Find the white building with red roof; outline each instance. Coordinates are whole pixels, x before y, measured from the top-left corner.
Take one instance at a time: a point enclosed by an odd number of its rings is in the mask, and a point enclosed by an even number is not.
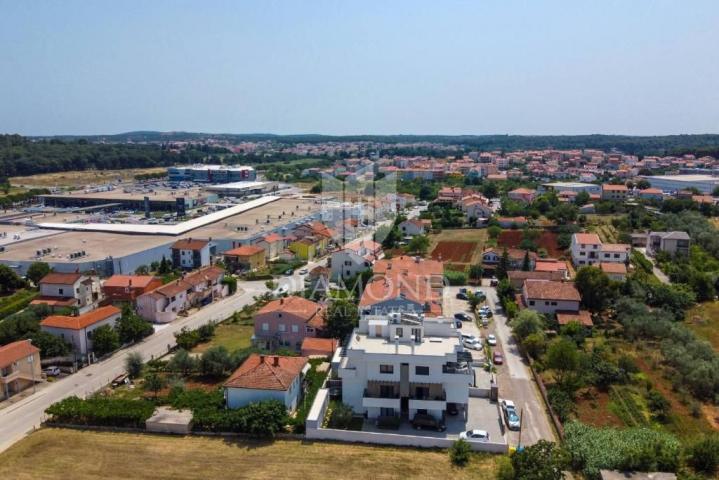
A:
[[[345,245],[342,250],[332,253],[330,260],[331,274],[331,278],[334,282],[340,279],[350,279],[365,271],[369,270],[376,261],[383,256],[383,251],[381,245],[373,240],[365,239],[357,239]]]
[[[40,352],[38,348],[32,345],[31,340],[19,340],[0,347],[0,401],[8,398],[31,386],[36,382],[42,380]]]
[[[299,351],[305,337],[316,337],[325,325],[325,310],[322,304],[297,296],[288,296],[271,301],[257,312],[254,317],[254,343],[265,349],[270,350],[282,347],[294,349]]]
[[[101,285],[98,277],[86,275],[79,273],[63,273],[51,272],[39,281],[40,295],[33,300],[30,304],[46,304],[54,310],[61,308],[77,308],[80,313],[93,309],[98,303],[101,298]]]
[[[244,407],[250,404],[264,401],[275,400],[282,402],[289,412],[296,409],[302,396],[302,377],[309,370],[308,357],[265,355],[254,353],[247,358],[242,364],[228,379],[224,385],[226,404],[228,408],[233,409]]]
[[[93,351],[93,344],[92,339],[94,330],[102,326],[107,325],[114,327],[117,321],[121,316],[121,310],[113,305],[109,305],[75,316],[51,315],[42,320],[40,324],[42,331],[61,338],[65,342],[71,345],[74,351],[75,351],[83,356]]]

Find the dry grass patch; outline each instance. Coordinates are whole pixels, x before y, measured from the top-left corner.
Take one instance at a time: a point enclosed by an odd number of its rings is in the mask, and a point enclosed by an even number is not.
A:
[[[156,167],[154,168],[145,168],[114,170],[90,170],[48,173],[22,177],[10,177],[10,183],[14,186],[51,187],[80,187],[97,183],[115,182],[119,179],[123,181],[133,180],[135,175],[141,174],[156,173],[165,171],[167,167]]]
[[[405,449],[346,444],[280,440],[269,442],[197,437],[179,437],[81,431],[58,429],[41,429],[0,455],[0,478],[19,480],[68,479],[78,480],[95,479],[147,479],[170,480],[224,478],[263,479],[271,478],[302,479],[321,477],[336,479],[410,479],[417,478],[494,479],[496,456],[476,454],[465,468],[452,467],[447,451]]]

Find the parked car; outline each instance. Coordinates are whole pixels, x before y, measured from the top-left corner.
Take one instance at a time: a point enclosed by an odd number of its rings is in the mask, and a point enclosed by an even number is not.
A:
[[[515,404],[510,400],[502,400],[500,403],[504,418],[507,425],[510,430],[519,430],[521,426],[520,418],[516,411]]]
[[[499,281],[498,280],[496,277],[492,277],[490,280],[490,286],[494,287],[498,286]]]
[[[501,352],[495,351],[493,354],[493,362],[495,365],[499,365],[503,364],[503,356]]]
[[[482,430],[475,429],[470,431],[461,432],[459,436],[461,440],[462,439],[472,441],[482,441],[484,442],[489,441],[489,432]]]
[[[481,350],[483,347],[481,342],[477,339],[464,339],[463,342],[464,347],[474,350]]]
[[[453,402],[448,402],[447,404],[447,408],[446,410],[448,414],[454,416],[458,414],[459,413],[458,411],[457,404]]]
[[[303,268],[299,270],[299,274],[304,275],[306,275],[308,273],[308,269],[307,268]]]
[[[126,385],[130,384],[130,379],[128,374],[127,373],[123,373],[114,378],[111,383],[112,388],[115,388],[122,385]]]
[[[58,376],[61,372],[60,368],[56,366],[50,366],[43,370],[44,373],[48,376]]]
[[[460,313],[455,313],[454,318],[458,320],[465,321],[471,321],[472,319],[472,317],[468,314],[464,312],[458,312]]]
[[[486,296],[484,292],[480,290],[476,290],[474,293],[475,296],[479,298],[480,301],[484,301],[486,298]]]
[[[285,275],[290,276],[293,274],[293,269],[289,269],[284,272]]]
[[[274,294],[276,295],[280,295],[287,294],[289,290],[287,286],[286,285],[282,285],[275,290]]]
[[[459,292],[458,294],[457,292],[456,298],[462,300],[468,300],[468,295],[465,293]]]
[[[493,334],[489,334],[487,337],[487,343],[491,346],[496,346],[497,344],[496,336]]]
[[[489,323],[489,321],[487,317],[481,317],[481,322],[483,327],[488,327]]]
[[[462,287],[459,289],[459,293],[467,294],[468,293],[468,289],[466,287]]]
[[[445,426],[443,422],[428,414],[416,414],[412,422],[413,427],[418,430],[426,428],[433,429],[441,432],[445,430]]]
[[[480,339],[475,336],[470,334],[469,334],[462,333],[461,336],[462,341],[469,340],[475,341]]]

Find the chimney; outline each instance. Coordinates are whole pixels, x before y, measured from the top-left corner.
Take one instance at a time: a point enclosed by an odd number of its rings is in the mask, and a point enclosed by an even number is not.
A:
[[[279,356],[274,356],[273,359],[273,366],[278,367],[279,367]]]
[[[132,278],[129,278],[128,285],[130,287],[132,287]]]
[[[265,363],[265,357],[264,355],[260,355],[260,363]]]
[[[281,297],[280,300],[280,304],[283,305],[284,301],[284,297]]]

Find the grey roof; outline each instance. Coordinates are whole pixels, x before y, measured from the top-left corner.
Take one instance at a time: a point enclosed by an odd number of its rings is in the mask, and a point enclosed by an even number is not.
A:
[[[625,472],[614,470],[600,470],[600,473],[602,480],[676,480],[677,476],[673,473],[665,472]]]
[[[680,231],[673,231],[671,232],[651,232],[650,235],[653,236],[660,236],[664,239],[685,240],[690,240],[690,236],[686,232]]]

